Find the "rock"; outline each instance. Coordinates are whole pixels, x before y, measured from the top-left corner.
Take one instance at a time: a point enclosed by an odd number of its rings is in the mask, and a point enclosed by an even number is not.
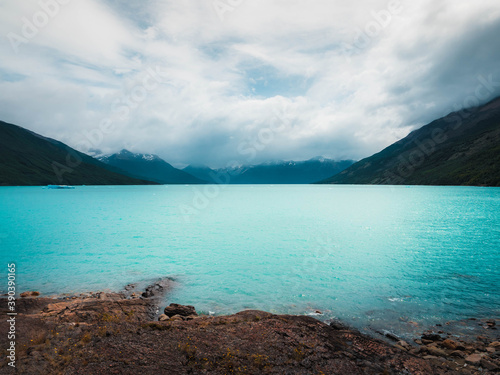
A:
[[[424,339],[422,339],[421,342],[426,345],[431,344],[435,341]]]
[[[385,330],[384,334],[386,337],[392,340],[398,342],[396,341],[400,341],[400,338],[394,334],[390,332],[386,331]]]
[[[166,316],[172,317],[176,315],[179,315],[184,317],[191,316],[191,315],[198,316],[194,307],[189,305],[186,306],[172,303],[167,307],[165,308],[164,312]]]
[[[403,340],[399,340],[401,341],[398,341],[396,345],[397,345],[403,348],[408,351],[412,349],[413,348],[410,344]]]
[[[394,347],[406,352],[407,351],[409,351],[404,347],[400,346],[399,344],[395,344]]]
[[[476,354],[472,354],[464,358],[467,363],[474,364],[479,364],[483,356],[481,354],[475,353]]]
[[[456,350],[452,352],[451,351],[450,356],[454,357],[463,358],[465,357],[465,353],[461,352],[463,351]]]
[[[169,320],[170,321],[180,321],[184,320],[182,316],[177,314],[177,315],[172,316]]]
[[[482,367],[490,371],[494,371],[495,372],[499,370],[499,367],[495,364],[491,362],[484,359],[481,359],[480,362],[481,367]]]
[[[413,321],[410,321],[407,323],[413,326],[418,327],[418,323]]]
[[[488,353],[495,353],[496,351],[496,349],[492,347],[487,347],[486,350]]]
[[[444,347],[451,350],[456,350],[457,348],[457,343],[452,340],[448,339],[446,339],[440,344]]]
[[[315,314],[319,314],[322,315],[323,314],[320,310],[316,310],[315,313]]]
[[[167,315],[163,314],[161,314],[158,319],[158,321],[165,321],[169,319],[169,317]]]
[[[36,291],[27,291],[20,294],[20,297],[24,298],[29,297],[38,297],[40,294],[40,292]]]
[[[98,299],[108,301],[116,301],[120,300],[124,297],[122,294],[118,293],[114,293],[98,292],[96,296]]]
[[[419,339],[414,339],[414,341],[417,345],[421,345],[424,343]]]
[[[145,298],[159,297],[165,294],[170,288],[172,283],[172,279],[167,277],[167,278],[160,279],[154,283],[146,287],[144,292],[142,293],[142,297]]]
[[[442,349],[437,348],[432,346],[428,347],[427,346],[427,350],[430,355],[442,357],[447,357],[447,352]]]
[[[467,352],[469,354],[473,354],[475,351],[475,347],[473,346],[467,345],[469,346],[465,346],[463,350]]]
[[[348,328],[338,320],[334,320],[329,324],[330,326],[331,327],[336,330],[344,330]]]
[[[431,333],[426,333],[428,334],[424,334],[420,337],[424,340],[437,341],[441,340],[441,336],[439,334]]]
[[[496,321],[494,320],[487,320],[486,323],[489,327],[494,327],[496,325]]]
[[[135,288],[136,286],[136,284],[129,284],[123,288],[127,291],[129,291]]]
[[[414,348],[410,350],[409,349],[409,353],[414,354],[412,355],[417,355],[421,352],[420,348]]]
[[[427,355],[422,357],[427,360],[432,359],[438,359],[438,357],[430,355]]]
[[[488,345],[490,347],[496,348],[500,348],[500,342],[496,341],[497,342],[493,342]]]
[[[148,286],[142,294],[142,297],[146,298],[150,298],[162,293],[163,291],[163,286],[157,283]]]

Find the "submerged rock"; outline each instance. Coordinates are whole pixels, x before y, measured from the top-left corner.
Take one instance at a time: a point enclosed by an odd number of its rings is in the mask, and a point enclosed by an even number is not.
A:
[[[40,292],[36,291],[27,291],[20,294],[20,297],[24,298],[29,297],[38,297],[40,294]]]
[[[147,298],[158,297],[164,295],[169,287],[170,279],[161,279],[150,285],[146,287],[145,291],[141,294],[143,298]]]
[[[423,340],[435,341],[438,341],[442,339],[440,335],[435,333],[426,333],[421,336],[423,342]]]
[[[344,330],[348,328],[348,327],[341,322],[337,320],[333,320],[335,321],[330,322],[329,326],[336,330]]]

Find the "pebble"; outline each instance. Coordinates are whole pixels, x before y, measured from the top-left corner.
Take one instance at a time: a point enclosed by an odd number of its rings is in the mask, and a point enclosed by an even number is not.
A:
[[[465,357],[465,355],[462,351],[456,350],[452,352],[451,351],[450,356],[454,357],[463,358]]]
[[[478,364],[481,360],[483,356],[483,355],[476,353],[475,354],[467,355],[469,356],[465,357],[465,361],[471,364]]]
[[[488,369],[486,370],[494,371],[496,372],[499,368],[497,365],[491,362],[484,359],[481,359],[480,364],[483,368]]]
[[[442,357],[447,357],[447,355],[446,351],[443,350],[435,347],[430,346],[432,347],[427,347],[427,351],[428,351],[430,355]]]
[[[457,343],[452,340],[448,339],[446,339],[440,344],[444,347],[451,350],[455,350],[457,347]]]

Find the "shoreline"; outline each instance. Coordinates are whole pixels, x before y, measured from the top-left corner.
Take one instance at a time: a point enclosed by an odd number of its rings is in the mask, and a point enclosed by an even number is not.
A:
[[[235,373],[301,373],[341,374],[346,373],[400,373],[407,370],[412,374],[478,374],[500,372],[500,342],[497,327],[500,319],[491,319],[484,323],[489,336],[479,336],[473,341],[465,341],[446,332],[448,326],[441,326],[431,331],[423,332],[412,341],[404,341],[389,332],[379,332],[383,337],[369,336],[336,320],[329,323],[304,315],[278,315],[256,310],[246,310],[230,315],[198,315],[194,307],[172,304],[159,311],[165,296],[176,282],[170,278],[163,278],[141,289],[135,284],[128,284],[121,293],[91,292],[73,296],[63,295],[53,298],[28,295],[18,299],[18,364],[24,373],[45,373],[39,369],[50,365],[62,373],[100,373],[105,369],[113,371],[103,373],[158,373],[157,365],[170,365],[178,369],[171,374],[183,374],[198,369],[193,373],[228,373],[230,368]],[[122,354],[131,345],[137,349],[124,358]],[[6,369],[6,363],[1,363],[0,374]]]
[[[338,323],[376,339],[381,339],[389,343],[401,340],[412,341],[423,333],[434,331],[458,339],[463,339],[467,341],[472,341],[478,336],[486,336],[494,341],[500,341],[500,324],[500,317],[470,317],[458,320],[437,320],[435,324],[424,324],[413,321],[407,317],[397,317],[398,323],[404,323],[405,327],[412,329],[398,330],[383,324],[375,327],[369,324],[355,325],[344,319],[335,317],[331,318],[325,316],[324,312],[311,307],[302,313],[292,312],[276,312],[272,314],[282,315],[308,316],[327,324]],[[150,315],[151,320],[156,320],[161,314],[160,310],[168,305],[166,295],[178,285],[178,280],[170,275],[162,278],[143,280],[131,283],[118,289],[105,289],[97,291],[54,293],[43,295],[43,297],[61,301],[78,298],[94,298],[100,294],[113,295],[120,295],[126,299],[143,297],[142,293],[149,291],[147,296],[154,305],[156,312]],[[235,312],[223,313],[201,312],[207,316],[229,316],[245,310],[257,310],[252,308],[246,308]],[[497,321],[492,331],[487,322],[492,320]],[[5,296],[0,295],[0,299]]]

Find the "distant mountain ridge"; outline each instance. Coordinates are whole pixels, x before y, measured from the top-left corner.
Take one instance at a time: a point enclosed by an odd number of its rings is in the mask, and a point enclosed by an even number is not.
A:
[[[101,162],[119,169],[124,173],[132,177],[146,179],[162,184],[202,184],[206,182],[188,173],[174,167],[156,155],[148,154],[133,153],[124,149],[117,153],[110,155],[98,157]]]
[[[116,170],[87,155],[77,151],[61,142],[40,135],[16,125],[0,121],[0,185],[7,186],[36,186],[53,184],[82,185],[134,185],[155,184],[152,182],[134,178],[121,174]]]
[[[414,131],[404,138],[371,157],[362,160],[336,175],[319,182],[330,184],[360,184],[455,185],[500,186],[500,97],[482,106],[450,114]]]
[[[332,175],[338,173],[352,165],[355,161],[349,160],[336,161],[320,157],[304,161],[279,161],[269,162],[257,165],[246,166],[242,166],[238,168],[226,168],[214,170],[206,166],[194,165],[190,165],[182,170],[188,172],[197,177],[213,183],[220,183],[228,178],[221,179],[216,176],[229,176],[228,184],[309,184]]]

